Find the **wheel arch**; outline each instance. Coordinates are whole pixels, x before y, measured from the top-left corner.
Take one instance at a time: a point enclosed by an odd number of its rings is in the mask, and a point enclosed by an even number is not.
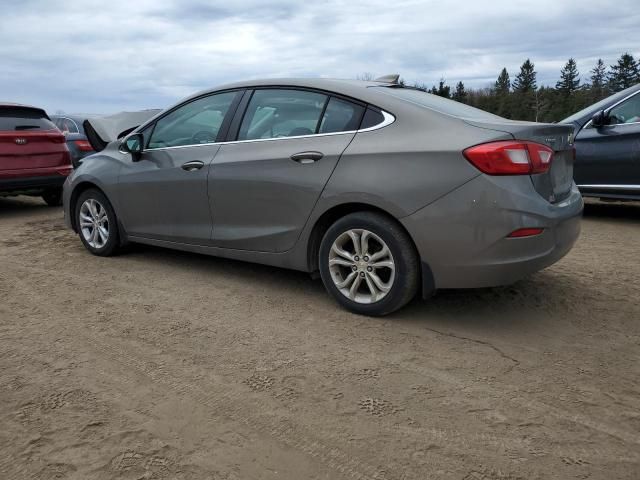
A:
[[[333,206],[325,211],[315,222],[308,239],[307,246],[307,267],[310,272],[317,272],[318,268],[318,257],[321,241],[328,228],[340,218],[352,213],[359,212],[374,212],[382,214],[393,221],[407,234],[417,251],[416,245],[410,234],[402,224],[398,221],[396,217],[384,209],[370,204],[357,202],[348,202]]]
[[[96,183],[89,180],[84,180],[75,185],[70,196],[69,203],[69,214],[73,231],[78,232],[76,215],[75,214],[77,201],[81,194],[87,190],[94,189],[103,194],[107,199],[116,214],[117,222],[120,235],[120,243],[123,244],[126,242],[126,232],[117,211],[113,201],[109,197],[103,188],[102,188]]]

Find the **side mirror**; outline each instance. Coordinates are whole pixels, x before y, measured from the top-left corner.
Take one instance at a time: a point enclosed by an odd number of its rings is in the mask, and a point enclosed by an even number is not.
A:
[[[133,161],[140,161],[143,150],[144,140],[142,133],[136,133],[131,135],[124,139],[122,146],[123,150],[131,154]]]
[[[593,115],[591,119],[591,124],[592,122],[593,127],[597,128],[601,127],[605,125],[607,121],[607,115],[604,110],[600,110]]]

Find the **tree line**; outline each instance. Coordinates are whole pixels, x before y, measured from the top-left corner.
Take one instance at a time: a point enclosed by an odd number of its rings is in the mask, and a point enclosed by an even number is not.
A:
[[[502,69],[493,85],[485,88],[467,89],[461,80],[452,89],[443,78],[429,89],[425,84],[417,82],[411,86],[443,97],[452,99],[510,119],[545,122],[557,122],[582,109],[612,94],[640,82],[640,63],[630,53],[623,53],[615,64],[607,68],[601,58],[589,73],[588,80],[583,82],[574,59],[570,58],[560,72],[560,77],[555,86],[538,86],[535,65],[530,59],[525,60],[513,81],[506,68]]]

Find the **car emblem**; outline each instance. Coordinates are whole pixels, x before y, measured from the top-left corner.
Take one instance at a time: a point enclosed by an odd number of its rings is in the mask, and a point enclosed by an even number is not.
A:
[[[552,137],[548,137],[550,138],[545,138],[545,142],[547,143],[554,144],[556,142],[556,138]]]
[[[25,138],[16,138],[15,141],[16,144],[19,145],[25,145],[27,143],[27,139]]]

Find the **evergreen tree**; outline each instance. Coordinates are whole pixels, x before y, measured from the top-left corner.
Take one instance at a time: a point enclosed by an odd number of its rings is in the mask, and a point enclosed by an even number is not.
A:
[[[602,59],[598,59],[597,63],[593,70],[591,70],[591,88],[598,89],[602,89],[605,87],[606,79],[606,68]]]
[[[561,75],[560,79],[556,84],[556,88],[564,97],[568,97],[578,90],[580,83],[579,73],[574,59],[571,57],[561,71]]]
[[[640,81],[640,67],[638,63],[631,54],[626,53],[621,56],[616,65],[612,65],[609,74],[609,87],[615,92],[625,89]]]
[[[608,95],[609,91],[607,83],[607,76],[606,67],[602,59],[598,59],[595,67],[591,71],[589,91],[587,93],[586,98],[590,103],[594,103],[604,98]]]
[[[437,96],[438,95],[445,98],[450,98],[450,86],[446,85],[444,79],[440,79],[438,88],[437,92]]]
[[[537,88],[537,84],[535,68],[534,64],[528,59],[520,66],[520,71],[513,83],[513,88],[515,92],[522,93],[534,92]]]
[[[430,93],[446,98],[451,98],[450,91],[450,86],[446,85],[444,79],[440,79],[438,87],[434,86],[429,90],[429,94]]]
[[[467,93],[465,89],[464,85],[462,81],[459,81],[456,86],[455,92],[454,93],[452,97],[455,100],[459,102],[466,103],[467,97]]]
[[[513,93],[510,104],[510,111],[512,118],[520,120],[535,121],[538,115],[537,88],[536,74],[534,65],[528,58],[522,65],[519,73],[513,83]]]
[[[509,93],[511,86],[510,78],[506,68],[503,68],[495,83],[495,90],[497,94],[501,95],[505,95]]]

